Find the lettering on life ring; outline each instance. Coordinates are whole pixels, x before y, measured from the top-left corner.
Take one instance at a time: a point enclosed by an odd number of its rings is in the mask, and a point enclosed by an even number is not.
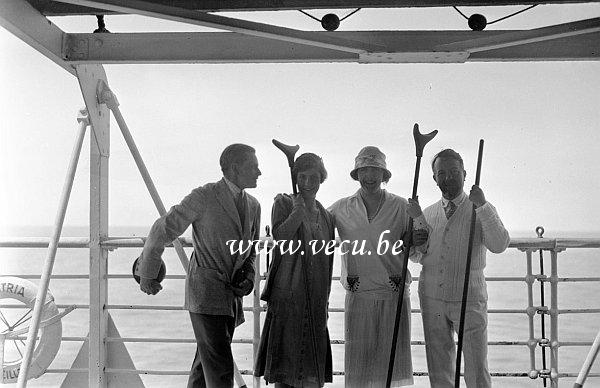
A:
[[[39,377],[44,373],[55,357],[59,349],[62,336],[62,327],[61,320],[55,318],[60,314],[56,306],[52,294],[48,290],[45,302],[42,309],[40,329],[39,330],[39,340],[37,341],[28,374],[28,379]],[[14,277],[0,277],[0,300],[5,299],[15,299],[25,304],[25,308],[34,309],[37,292],[37,285],[25,279]],[[13,383],[17,381],[20,372],[21,360],[5,361],[0,366],[2,377],[0,383]],[[0,339],[3,343],[0,347],[3,351],[5,341],[10,339],[11,334],[15,334],[11,331],[0,333]],[[49,323],[44,324],[45,320]]]

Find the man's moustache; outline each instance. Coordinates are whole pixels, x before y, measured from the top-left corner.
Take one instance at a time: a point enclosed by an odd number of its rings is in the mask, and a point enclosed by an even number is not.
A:
[[[445,192],[454,191],[458,189],[459,187],[458,182],[454,181],[449,181],[451,182],[445,182],[440,185],[440,188]]]

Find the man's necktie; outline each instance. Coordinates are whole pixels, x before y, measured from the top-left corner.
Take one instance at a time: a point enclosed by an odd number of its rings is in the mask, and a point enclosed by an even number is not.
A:
[[[452,201],[449,201],[447,206],[444,209],[447,219],[449,219],[454,213],[457,207]]]
[[[243,195],[243,191],[240,191],[240,192],[237,197],[236,201],[236,205],[242,227],[243,227],[245,219],[245,203]]]

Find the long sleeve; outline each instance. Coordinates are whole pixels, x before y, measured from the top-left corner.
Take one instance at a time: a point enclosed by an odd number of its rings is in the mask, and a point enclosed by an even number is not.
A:
[[[140,276],[148,278],[156,278],[160,269],[161,257],[165,246],[184,233],[191,223],[203,212],[205,205],[202,195],[198,189],[196,189],[183,199],[181,203],[172,207],[166,214],[155,221],[144,244],[143,253],[143,259],[140,265],[139,272]]]
[[[482,228],[482,241],[487,249],[494,253],[500,253],[507,249],[510,242],[510,237],[508,232],[505,228],[495,208],[488,201],[483,205],[476,209],[476,216],[480,219]]]

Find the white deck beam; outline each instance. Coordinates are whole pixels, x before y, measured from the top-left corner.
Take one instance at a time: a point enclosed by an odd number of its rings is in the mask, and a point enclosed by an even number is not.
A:
[[[338,38],[331,35],[317,35],[313,32],[302,31],[293,29],[205,13],[187,9],[152,3],[147,1],[133,0],[55,0],[66,3],[101,8],[118,12],[135,14],[202,26],[230,31],[248,35],[294,43],[302,44],[358,54],[370,51],[381,51],[381,47],[368,45],[362,42],[356,42]]]
[[[360,32],[334,32],[336,36],[352,40],[370,42],[384,47],[386,52],[360,56],[356,54],[298,44],[289,43],[233,33],[186,33],[68,34],[66,44],[65,55],[73,64],[90,63],[116,64],[121,63],[248,63],[347,62],[374,63],[409,62],[519,61],[600,60],[600,33],[588,34],[474,53],[469,56],[462,52],[435,52],[434,47],[460,41],[466,41],[474,35],[494,39],[507,33],[519,33],[523,31],[485,31],[477,33],[466,31],[392,31]],[[434,58],[446,54],[453,54],[445,60]],[[325,32],[317,34],[330,34]]]
[[[437,51],[467,51],[471,53],[500,49],[509,47],[558,39],[593,33],[600,31],[600,18],[593,18],[585,20],[546,27],[524,31],[510,32],[498,36],[481,38],[447,44],[436,47]]]
[[[74,75],[75,72],[72,66],[65,62],[62,56],[62,50],[63,40],[65,33],[43,16],[25,0],[2,0],[0,3],[0,25],[51,60],[69,72]]]

